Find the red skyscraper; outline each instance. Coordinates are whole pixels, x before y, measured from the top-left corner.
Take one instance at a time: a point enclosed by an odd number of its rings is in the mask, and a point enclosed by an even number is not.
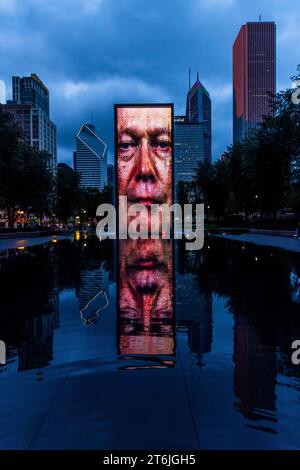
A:
[[[276,91],[276,26],[274,22],[260,22],[249,22],[242,26],[233,45],[233,140],[234,142],[245,137],[251,129],[255,128],[257,124],[261,122],[264,115],[269,115],[272,110],[272,96]]]

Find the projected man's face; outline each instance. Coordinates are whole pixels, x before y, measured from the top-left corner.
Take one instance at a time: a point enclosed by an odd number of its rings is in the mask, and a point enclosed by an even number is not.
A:
[[[127,196],[128,206],[138,203],[149,207],[153,204],[172,203],[172,169],[171,165],[172,151],[171,129],[172,125],[171,107],[118,107],[117,112],[117,143],[118,177],[119,196]]]

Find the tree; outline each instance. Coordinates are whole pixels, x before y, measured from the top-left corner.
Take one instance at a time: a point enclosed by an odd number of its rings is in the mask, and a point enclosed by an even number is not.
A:
[[[210,206],[210,213],[218,220],[225,214],[227,201],[228,201],[228,165],[226,160],[220,161],[213,164],[208,162],[201,162],[197,169],[194,182],[197,187],[197,193],[201,195],[201,200],[206,203],[206,207]]]
[[[105,186],[102,192],[96,188],[83,188],[81,195],[81,200],[80,219],[82,222],[86,222],[89,220],[95,221],[97,208],[101,204],[108,203],[112,204],[113,200],[112,187],[110,186]]]
[[[59,164],[57,172],[57,200],[56,207],[55,211],[58,218],[66,223],[69,219],[75,215],[75,211],[79,209],[82,198],[82,189],[80,186],[80,178],[79,174],[70,167],[64,164]]]
[[[20,133],[18,127],[14,121],[12,116],[4,111],[2,106],[0,104],[0,198],[2,206],[6,209],[9,222],[9,225],[12,226],[14,222],[14,216],[15,208],[18,202],[20,190],[22,190],[20,186],[19,181],[21,174],[21,163],[22,161],[20,149]]]
[[[188,203],[190,199],[191,187],[190,183],[185,181],[178,181],[177,185],[176,186],[176,191],[177,199],[178,203],[182,206],[187,203]]]
[[[30,209],[31,212],[37,214],[41,220],[46,213],[48,216],[53,208],[53,191],[55,179],[51,167],[51,155],[45,151],[38,151],[28,146],[23,148],[23,176],[21,179],[21,184],[24,192],[21,195],[21,206],[25,209]]]

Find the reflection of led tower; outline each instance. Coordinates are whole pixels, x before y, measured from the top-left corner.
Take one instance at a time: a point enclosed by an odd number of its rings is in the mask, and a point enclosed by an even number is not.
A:
[[[174,315],[173,292],[173,269],[172,240],[128,240],[119,241],[119,294],[118,298],[119,310],[119,355],[142,355],[153,356],[174,355],[174,340],[173,321]]]
[[[95,126],[91,124],[83,124],[81,127],[76,137],[76,152],[74,152],[74,169],[81,175],[81,186],[88,188],[96,188],[101,191],[107,183],[107,146],[96,133]]]

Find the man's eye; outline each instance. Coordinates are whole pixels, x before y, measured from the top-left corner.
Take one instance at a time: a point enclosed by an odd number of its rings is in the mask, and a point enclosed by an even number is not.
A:
[[[135,147],[135,144],[132,142],[122,142],[118,144],[118,147],[123,150],[129,150],[131,148]]]
[[[161,150],[167,150],[170,146],[171,145],[170,142],[166,141],[154,141],[153,143],[152,141],[152,146]]]
[[[157,144],[159,148],[164,149],[165,149],[169,147],[169,143],[165,142],[160,142]]]

